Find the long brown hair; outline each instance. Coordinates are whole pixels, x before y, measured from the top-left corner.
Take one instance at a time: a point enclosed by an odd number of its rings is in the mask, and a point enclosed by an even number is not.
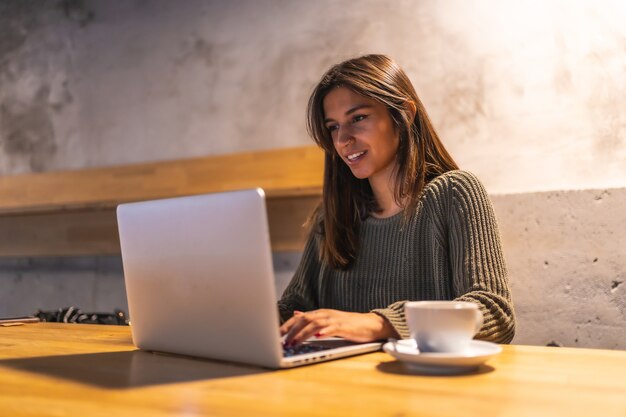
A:
[[[397,170],[395,174],[394,198],[399,204],[403,203],[406,218],[416,209],[424,187],[430,180],[447,171],[459,168],[445,148],[434,129],[425,109],[405,72],[390,58],[384,55],[366,55],[345,61],[330,68],[324,75],[309,98],[307,109],[307,130],[313,139],[325,152],[323,196],[322,204],[312,218],[313,225],[321,235],[320,257],[335,268],[347,269],[358,255],[360,223],[372,212],[378,211],[378,207],[368,180],[355,178],[349,168],[337,154],[330,133],[324,123],[323,100],[332,89],[340,86],[348,88],[356,93],[382,103],[388,110],[400,138],[397,156]]]

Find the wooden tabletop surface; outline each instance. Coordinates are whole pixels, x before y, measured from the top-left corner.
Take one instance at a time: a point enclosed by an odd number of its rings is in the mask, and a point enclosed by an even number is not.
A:
[[[626,416],[626,351],[526,346],[504,346],[503,352],[472,373],[458,376],[429,376],[412,373],[390,356],[380,352],[288,370],[271,371],[253,367],[137,351],[132,344],[129,327],[118,326],[37,323],[10,327],[0,327],[0,416],[289,416],[293,417],[316,416],[455,416]]]

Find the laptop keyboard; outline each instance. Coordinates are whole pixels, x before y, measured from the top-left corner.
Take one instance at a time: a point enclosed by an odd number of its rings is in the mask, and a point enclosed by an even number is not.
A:
[[[311,344],[299,344],[301,345],[291,346],[288,347],[283,345],[283,357],[290,357],[302,354],[312,353],[326,350],[334,348],[331,346],[319,345]]]

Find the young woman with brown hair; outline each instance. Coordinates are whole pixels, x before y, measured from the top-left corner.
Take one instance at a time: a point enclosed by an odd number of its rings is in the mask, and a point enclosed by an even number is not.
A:
[[[281,330],[287,344],[296,344],[312,337],[338,336],[361,342],[409,336],[404,313],[404,302],[418,300],[463,300],[477,303],[484,316],[484,324],[476,338],[505,343],[510,342],[514,335],[515,323],[506,270],[495,217],[484,187],[474,175],[460,170],[438,137],[419,98],[404,71],[389,57],[382,55],[368,55],[343,62],[330,68],[313,91],[308,104],[308,129],[315,142],[325,151],[323,201],[312,218],[312,228],[300,265],[278,304],[282,323]]]

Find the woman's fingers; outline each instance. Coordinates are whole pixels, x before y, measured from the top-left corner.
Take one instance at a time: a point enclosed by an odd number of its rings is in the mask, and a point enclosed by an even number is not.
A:
[[[307,322],[303,319],[302,315],[295,315],[292,317],[281,326],[280,331],[281,335],[285,336],[284,343],[287,344],[291,344],[294,335],[298,333],[303,327],[307,325]]]
[[[279,329],[280,331],[281,336],[283,336],[288,333],[291,328],[297,320],[298,316],[300,316],[305,313],[301,311],[295,310],[294,315],[282,324]]]
[[[320,337],[337,336],[356,342],[365,342],[397,336],[395,331],[388,321],[373,313],[354,313],[328,309],[321,309],[308,312],[294,312],[294,315],[280,327],[281,335],[285,336],[285,344],[292,344],[300,343],[314,336]]]
[[[316,310],[311,312],[303,313],[294,318],[295,320],[293,324],[287,332],[287,336],[285,339],[285,343],[290,344],[295,344],[300,343],[319,333],[324,331],[328,327],[329,321],[329,313],[325,310]]]
[[[292,316],[280,326],[280,332],[281,336],[283,336],[289,332],[289,331],[293,326],[296,321],[297,320],[295,316]]]
[[[312,337],[317,333],[319,333],[323,326],[316,322],[312,322],[307,324],[296,332],[295,332],[287,337],[286,342],[292,344],[298,344],[307,340]]]
[[[305,339],[305,335],[311,332],[313,328],[317,325],[314,320],[314,315],[312,311],[308,313],[299,315],[294,317],[294,323],[289,329],[286,336],[285,341],[286,344],[295,344],[299,343]]]

